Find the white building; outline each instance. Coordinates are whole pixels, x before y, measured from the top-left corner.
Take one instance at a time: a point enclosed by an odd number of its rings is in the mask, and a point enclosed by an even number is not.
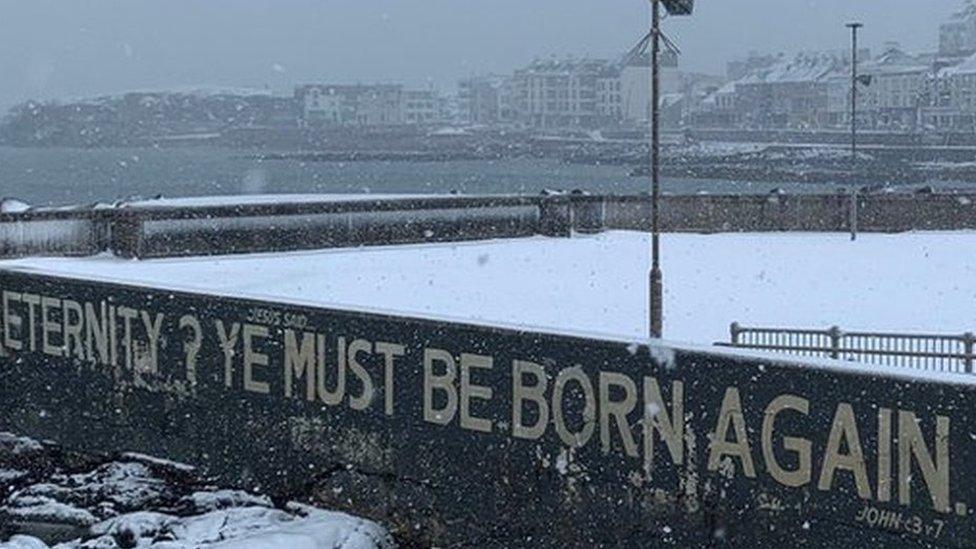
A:
[[[873,127],[889,129],[907,129],[916,127],[920,109],[923,103],[928,79],[932,71],[932,61],[921,57],[907,54],[898,48],[897,44],[890,43],[881,55],[859,67],[860,73],[871,80],[868,85],[859,85],[859,110],[863,112],[865,123]]]
[[[693,113],[690,121],[693,125],[701,127],[722,128],[738,126],[739,117],[735,91],[736,83],[732,81],[710,91],[697,106]]]
[[[609,121],[621,121],[623,118],[622,83],[618,72],[614,71],[606,74],[598,79],[597,88],[597,108],[599,115]]]
[[[347,98],[336,86],[304,86],[296,90],[296,97],[299,101],[302,108],[302,120],[308,125],[320,125],[339,126],[351,123],[355,120],[355,113],[348,104]]]
[[[559,61],[538,61],[515,72],[512,82],[513,86],[515,110],[520,121],[529,126],[539,128],[595,128],[608,122],[601,109],[611,108],[612,101],[600,101],[600,91],[609,92],[609,78],[614,75],[615,68],[610,62],[602,60],[583,59]]]
[[[940,70],[928,80],[927,105],[922,112],[923,121],[926,126],[937,129],[975,131],[976,127],[976,53],[963,62]]]
[[[405,90],[402,96],[403,100],[404,120],[406,124],[422,125],[437,122],[440,118],[437,92],[430,90]]]
[[[365,85],[314,84],[296,88],[295,97],[301,108],[303,123],[308,126],[387,126],[409,124],[428,124],[443,120],[444,104],[433,90],[405,90],[403,86],[391,84]]]

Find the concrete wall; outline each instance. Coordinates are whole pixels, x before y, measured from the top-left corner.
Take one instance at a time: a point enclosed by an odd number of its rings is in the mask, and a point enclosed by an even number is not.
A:
[[[226,483],[286,500],[312,501],[383,521],[407,547],[976,547],[976,486],[972,464],[976,458],[976,393],[965,378],[784,363],[780,360],[676,348],[654,341],[621,341],[204,295],[0,270],[3,312],[0,316],[0,429],[61,443],[70,450],[139,452],[192,464]]]

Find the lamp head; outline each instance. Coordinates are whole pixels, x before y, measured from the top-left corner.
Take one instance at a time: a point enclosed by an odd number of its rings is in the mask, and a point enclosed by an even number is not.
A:
[[[669,15],[676,16],[691,15],[694,7],[694,0],[661,0],[665,7]]]

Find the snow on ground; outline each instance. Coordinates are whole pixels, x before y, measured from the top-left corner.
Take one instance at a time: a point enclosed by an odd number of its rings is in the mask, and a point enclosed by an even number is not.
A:
[[[647,332],[649,239],[642,233],[614,232],[568,239],[545,238],[199,258],[131,261],[104,256],[83,259],[37,258],[0,262],[0,267],[27,269],[161,287],[285,301],[458,319],[501,325],[532,326],[549,330],[597,333],[626,338],[642,338]],[[794,327],[826,327],[836,324],[845,329],[962,333],[976,328],[976,233],[863,234],[856,243],[843,234],[801,233],[695,235],[666,235],[663,240],[663,262],[666,287],[666,338],[675,341],[709,344],[728,340],[729,324]]]

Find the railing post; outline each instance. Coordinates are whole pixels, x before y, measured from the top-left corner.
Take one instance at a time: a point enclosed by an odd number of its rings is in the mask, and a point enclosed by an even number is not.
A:
[[[561,196],[547,196],[539,199],[540,233],[545,236],[558,237],[569,237],[572,233],[572,204],[569,197]]]
[[[111,245],[111,250],[115,255],[128,259],[141,258],[142,226],[142,217],[139,212],[123,209],[114,209],[112,213],[112,218],[109,222],[109,237]]]
[[[965,359],[964,358],[965,370],[968,373],[974,373],[973,365],[974,361],[974,343],[976,343],[976,336],[970,332],[966,332],[963,336]]]
[[[831,358],[838,359],[840,358],[841,347],[840,342],[842,336],[842,332],[838,326],[832,326],[828,332],[828,334],[831,340]]]
[[[741,331],[741,325],[737,322],[733,322],[730,327],[731,341],[732,346],[739,346],[739,338]]]

